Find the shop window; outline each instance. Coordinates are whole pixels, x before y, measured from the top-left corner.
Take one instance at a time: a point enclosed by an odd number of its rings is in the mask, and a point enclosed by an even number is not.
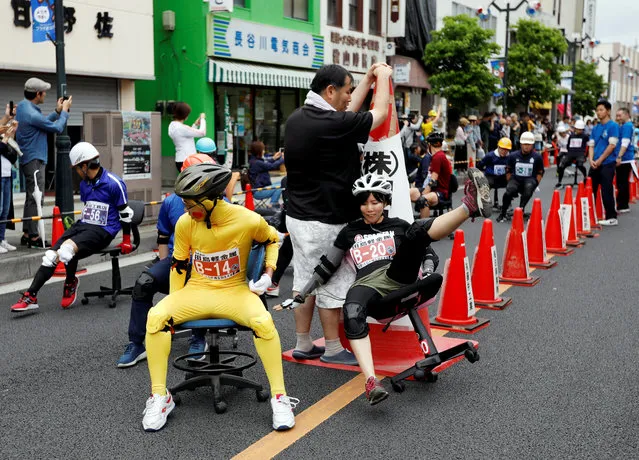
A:
[[[327,21],[328,25],[337,27],[341,27],[342,23],[342,0],[328,0],[328,14]]]
[[[369,33],[373,35],[381,35],[381,0],[370,0],[369,11]]]
[[[241,7],[245,8],[246,6],[247,0],[233,0],[234,7],[235,6]]]
[[[247,161],[250,144],[253,140],[253,105],[251,88],[234,86],[218,85],[216,92],[216,121],[215,125],[217,129],[215,140],[218,145],[220,150],[232,147],[226,145],[227,141],[232,144],[234,159],[233,166],[244,165]],[[225,109],[228,109],[228,118],[225,117]],[[232,133],[227,137],[226,132]]]
[[[309,0],[284,0],[284,16],[286,17],[308,21],[308,8]]]
[[[363,0],[349,0],[349,26],[350,30],[362,31],[363,27]]]

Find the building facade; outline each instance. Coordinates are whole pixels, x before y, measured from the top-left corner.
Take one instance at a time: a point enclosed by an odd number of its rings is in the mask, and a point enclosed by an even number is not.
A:
[[[593,58],[598,64],[597,72],[601,75],[608,84],[608,91],[607,96],[613,107],[613,117],[616,110],[622,107],[630,109],[633,118],[639,117],[639,52],[636,48],[616,42],[599,44],[593,48]]]

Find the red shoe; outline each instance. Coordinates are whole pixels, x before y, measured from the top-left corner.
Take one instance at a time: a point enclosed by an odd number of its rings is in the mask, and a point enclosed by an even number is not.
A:
[[[37,298],[29,293],[30,292],[25,292],[19,301],[11,307],[11,312],[23,312],[40,308],[37,302]]]
[[[74,304],[77,298],[77,289],[79,285],[79,279],[76,275],[72,283],[65,283],[64,286],[63,297],[60,305],[64,308],[68,308]]]
[[[388,398],[389,394],[377,378],[372,376],[367,379],[365,386],[366,392],[366,397],[371,405],[377,404]]]

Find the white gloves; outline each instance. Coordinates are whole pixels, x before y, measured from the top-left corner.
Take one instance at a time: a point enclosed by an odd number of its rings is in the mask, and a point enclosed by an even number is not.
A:
[[[249,289],[258,295],[263,295],[267,288],[271,287],[272,283],[271,277],[267,274],[263,274],[260,279],[256,283],[251,280],[249,282]]]

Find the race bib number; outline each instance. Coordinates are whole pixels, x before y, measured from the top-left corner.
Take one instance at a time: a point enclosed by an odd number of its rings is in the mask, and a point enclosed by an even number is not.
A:
[[[233,249],[212,253],[203,253],[196,250],[193,256],[193,267],[197,273],[211,280],[224,280],[232,277],[236,275],[240,272],[240,259],[238,247]]]
[[[504,165],[495,165],[494,168],[494,175],[500,176],[506,174],[506,166]]]
[[[583,139],[581,138],[572,138],[571,140],[570,138],[570,143],[569,147],[572,148],[580,148],[582,147]]]
[[[394,237],[394,232],[390,231],[371,235],[357,235],[354,243],[350,250],[350,254],[357,269],[361,269],[374,262],[382,260],[391,260],[396,253],[396,249]]]
[[[95,201],[87,201],[83,210],[82,215],[82,221],[85,223],[102,226],[106,226],[108,218],[109,204],[104,203]]]
[[[521,177],[532,177],[533,169],[533,164],[527,163],[523,163],[517,162],[515,166],[515,175]]]

